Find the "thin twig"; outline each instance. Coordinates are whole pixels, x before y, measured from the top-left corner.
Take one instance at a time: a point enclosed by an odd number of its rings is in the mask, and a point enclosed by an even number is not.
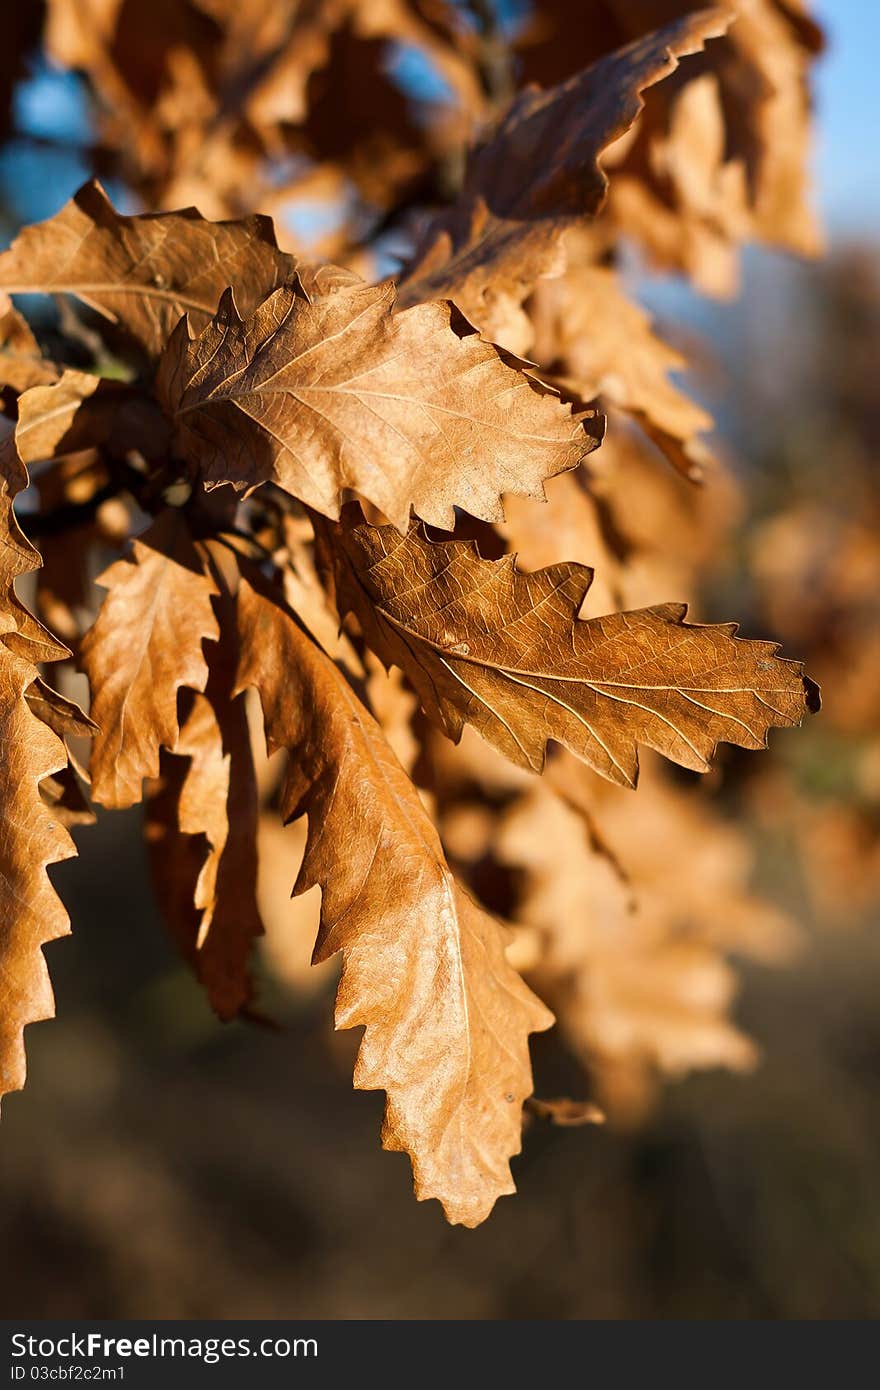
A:
[[[23,520],[28,537],[48,537],[60,535],[88,524],[95,516],[103,503],[116,497],[119,492],[118,484],[110,482],[99,489],[88,499],[82,502],[62,504],[46,512],[36,512],[23,514]]]
[[[495,0],[471,0],[471,9],[477,24],[480,38],[478,53],[478,61],[484,92],[495,112],[501,111],[514,96],[515,86],[511,48],[501,25]]]

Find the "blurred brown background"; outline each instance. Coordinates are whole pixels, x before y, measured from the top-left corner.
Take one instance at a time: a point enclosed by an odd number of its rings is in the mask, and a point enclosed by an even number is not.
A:
[[[104,816],[93,831],[114,873],[76,862],[62,871],[77,929],[73,940],[51,948],[60,1022],[31,1029],[29,1089],[4,1107],[1,1304],[4,1315],[73,1317],[712,1318],[874,1317],[880,1305],[880,1212],[875,1194],[880,1137],[880,944],[875,931],[820,925],[798,968],[784,971],[747,969],[739,1019],[765,1047],[765,1061],[753,1078],[711,1073],[666,1089],[656,1118],[636,1136],[533,1125],[514,1170],[519,1190],[477,1231],[448,1228],[436,1204],[413,1203],[406,1159],[378,1151],[381,1097],[349,1091],[351,1047],[331,1045],[328,996],[284,1016],[284,1033],[216,1024],[157,929],[135,825]],[[543,1039],[536,1045],[538,1082],[553,1093],[565,1065]],[[798,890],[792,865],[780,859],[778,887],[787,896]]]

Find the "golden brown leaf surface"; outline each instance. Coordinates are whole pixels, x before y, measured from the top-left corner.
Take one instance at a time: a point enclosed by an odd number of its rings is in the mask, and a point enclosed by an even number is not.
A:
[[[736,286],[738,245],[753,239],[814,255],[822,241],[810,195],[811,118],[810,67],[823,46],[823,34],[802,5],[782,0],[729,0],[731,22],[725,35],[648,94],[645,111],[632,134],[607,150],[605,165],[611,177],[610,198],[603,217],[603,232],[611,240],[622,235],[637,239],[659,266],[684,271],[703,291],[728,295]],[[700,0],[592,0],[586,7],[577,0],[543,0],[516,37],[525,79],[548,85],[562,81],[573,68],[604,60],[614,51],[698,10]]]
[[[570,266],[563,277],[539,282],[530,309],[535,336],[529,350],[538,362],[553,361],[567,391],[586,401],[601,396],[603,404],[617,407],[633,418],[679,472],[694,480],[700,478],[709,452],[697,436],[711,427],[713,419],[670,380],[671,373],[687,366],[684,358],[653,331],[648,315],[625,295],[616,272],[609,267],[576,262],[571,238],[568,242]]]
[[[175,331],[160,365],[157,389],[175,424],[178,448],[195,462],[207,484],[230,483],[243,491],[269,479],[326,516],[337,517],[342,504],[353,492],[373,503],[402,530],[412,508],[433,525],[452,526],[456,506],[485,519],[500,519],[502,493],[541,495],[544,479],[577,465],[596,444],[569,409],[476,335],[458,336],[452,305],[432,302],[395,315],[392,285],[370,286],[348,280],[310,302],[296,282],[277,291],[248,319],[241,319],[231,294],[225,296],[217,315],[200,336],[190,339],[185,322]]]
[[[682,56],[700,50],[705,40],[724,32],[730,17],[718,7],[685,16],[637,42],[607,56],[561,84],[544,91],[531,87],[521,92],[469,160],[462,194],[452,208],[429,226],[413,260],[402,277],[401,302],[407,304],[449,296],[480,329],[521,351],[521,343],[510,343],[511,322],[515,333],[518,308],[539,277],[560,272],[566,265],[560,239],[564,230],[597,214],[609,184],[598,159],[605,148],[629,129],[643,107],[642,92],[671,73]]]
[[[167,924],[184,957],[191,963],[218,1016],[231,1019],[249,1002],[254,992],[248,964],[254,941],[263,931],[256,900],[258,800],[242,695],[234,700],[210,688],[209,695],[196,694],[174,749],[175,758],[163,758],[160,788],[149,799],[147,834],[157,895]]]
[[[288,747],[291,757],[281,805],[286,820],[304,812],[309,816],[309,836],[295,891],[322,886],[321,924],[313,958],[320,962],[341,949],[344,963],[337,1000],[337,1027],[365,1026],[355,1074],[355,1087],[388,1092],[382,1144],[411,1155],[418,1198],[439,1198],[450,1221],[474,1226],[487,1217],[497,1197],[513,1190],[508,1158],[519,1151],[522,1103],[532,1087],[526,1038],[552,1020],[505,960],[503,930],[455,885],[435,830],[415,790],[375,723],[332,662],[310,641],[287,612],[242,578],[238,599],[241,651],[240,685],[259,689],[269,747]]]
[[[516,871],[520,894],[515,916],[528,934],[518,938],[514,959],[556,1010],[563,1035],[587,1066],[613,1119],[628,1122],[641,1117],[655,1096],[659,1079],[719,1065],[741,1072],[753,1066],[757,1049],[730,1018],[738,981],[725,953],[731,951],[771,963],[787,960],[797,939],[792,923],[748,890],[753,855],[737,827],[724,821],[703,794],[671,787],[655,766],[634,798],[607,783],[597,786],[564,756],[553,770],[553,786],[536,784],[504,814],[497,831],[496,852]],[[624,857],[629,880],[623,885],[608,861],[595,851],[585,819],[567,794],[582,785],[603,834]]]
[[[215,312],[224,289],[234,284],[242,309],[248,313],[294,272],[295,260],[278,249],[270,218],[254,216],[236,221],[210,223],[192,208],[174,212],[127,216],[116,213],[99,183],[88,183],[51,220],[24,229],[0,259],[0,287],[10,293],[70,293],[123,329],[150,356],[158,356],[175,324],[186,312],[197,329],[203,327]]]
[[[57,373],[53,365],[42,356],[38,342],[23,316],[15,309],[8,295],[0,291],[0,392],[16,395],[32,386],[53,381]]]
[[[28,480],[8,434],[0,443],[0,740],[3,750],[3,774],[0,778],[0,1096],[23,1087],[26,1070],[23,1030],[27,1024],[53,1016],[54,1002],[42,945],[69,932],[68,917],[46,874],[47,867],[76,853],[68,834],[43,803],[39,790],[41,782],[68,766],[64,743],[31,708],[26,696],[37,675],[36,662],[66,655],[16,598],[13,587],[16,578],[36,568],[40,558],[23,536],[13,512],[12,501]]]
[[[468,31],[450,0],[217,0],[49,0],[45,42],[54,63],[79,70],[93,98],[102,148],[149,207],[194,202],[212,217],[290,201],[325,183],[356,190],[375,207],[389,205],[434,160],[464,137],[470,118],[484,106]],[[419,102],[419,112],[388,67],[393,45],[404,45],[441,76],[446,90],[442,101]]]
[[[222,1019],[230,1019],[251,1003],[254,991],[249,962],[255,940],[264,931],[257,899],[259,796],[244,694],[233,696],[238,657],[235,601],[225,584],[226,563],[221,547],[207,543],[196,547],[217,587],[214,603],[220,635],[206,650],[209,674],[204,693],[191,694],[172,755],[162,755],[162,775],[148,802],[147,829],[154,881],[168,928],[205,989],[212,1007]]]
[[[364,523],[336,527],[340,603],[356,613],[372,647],[386,663],[402,666],[419,693],[424,709],[455,740],[469,721],[513,762],[540,772],[549,739],[563,743],[608,779],[633,787],[638,777],[638,745],[650,746],[684,767],[706,772],[716,744],[723,741],[754,749],[765,747],[768,728],[800,723],[812,695],[799,664],[777,657],[774,643],[735,638],[735,625],[698,626],[684,622],[685,607],[673,604],[586,620],[577,618],[593,573],[579,564],[560,564],[528,575],[517,570],[514,556],[484,561],[470,543],[430,541],[418,526],[402,537],[389,527],[372,527]]]
[[[679,88],[658,89],[633,149],[613,174],[608,219],[618,232],[638,238],[658,266],[684,271],[705,292],[728,295],[737,287],[737,246],[750,239],[786,247],[800,254],[817,254],[823,240],[810,195],[809,169],[811,149],[809,70],[822,38],[815,26],[797,23],[783,0],[735,0],[735,20],[723,41],[708,53],[704,69]]]
[[[103,805],[120,808],[140,801],[143,779],[159,775],[159,747],[174,749],[178,734],[177,695],[181,686],[203,691],[209,674],[202,642],[217,640],[218,628],[211,601],[216,589],[192,543],[183,516],[169,509],[134,545],[132,557],[115,563],[98,581],[109,590],[97,618],[81,644],[81,664],[88,677],[92,695],[91,713],[100,730],[94,742],[91,772],[94,799]]]

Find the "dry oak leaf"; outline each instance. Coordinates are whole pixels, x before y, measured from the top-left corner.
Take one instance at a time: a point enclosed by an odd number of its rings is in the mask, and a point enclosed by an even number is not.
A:
[[[401,304],[450,297],[477,327],[516,350],[528,350],[519,307],[540,276],[560,274],[566,264],[561,233],[600,211],[609,182],[598,161],[604,149],[628,130],[644,106],[642,92],[674,71],[681,56],[699,51],[707,39],[723,34],[730,21],[730,13],[716,8],[689,15],[604,58],[547,92],[531,86],[522,91],[469,160],[463,190],[456,204],[428,226],[413,259],[401,277]]]
[[[417,51],[449,87],[455,102],[443,103],[440,129],[462,130],[465,113],[482,105],[475,63],[467,62],[460,13],[446,0],[322,0],[62,0],[49,0],[45,46],[56,63],[80,70],[91,88],[102,149],[149,206],[169,206],[179,196],[217,210],[265,206],[269,198],[282,202],[306,160],[320,174],[340,161],[369,203],[385,205],[399,187],[418,173],[438,142],[437,119],[423,119],[388,67],[394,46]],[[428,115],[441,116],[432,102]]]
[[[603,224],[606,235],[635,237],[653,260],[666,268],[681,270],[709,293],[728,294],[736,287],[736,245],[751,238],[814,255],[821,240],[808,196],[810,121],[809,67],[822,46],[822,34],[799,0],[734,0],[728,33],[648,95],[645,112],[630,136],[609,151],[604,164],[611,176],[611,193]],[[699,0],[588,0],[542,0],[515,38],[524,77],[547,86],[698,8]]]
[[[40,783],[40,794],[45,806],[50,809],[53,816],[64,828],[94,824],[96,817],[87,797],[83,783],[74,769],[73,763],[69,760],[67,766],[59,772],[51,775]]]
[[[13,424],[0,417],[0,638],[12,653],[34,666],[41,663],[63,660],[70,655],[69,650],[53,636],[22,602],[15,591],[15,578],[40,568],[40,556],[22,533],[13,508],[14,497],[28,486],[27,470],[18,456],[14,443]]]
[[[93,737],[98,728],[75,702],[49,686],[38,675],[25,692],[30,709],[61,738],[65,740],[71,737]]]
[[[202,328],[215,312],[224,289],[233,284],[244,312],[249,312],[295,272],[295,259],[279,250],[270,219],[263,216],[211,223],[192,208],[171,212],[129,216],[118,215],[98,182],[87,183],[52,219],[25,228],[0,258],[0,288],[10,293],[70,293],[120,327],[151,357],[158,356],[180,316],[188,313],[194,328]]]
[[[322,170],[338,162],[369,204],[386,207],[402,185],[409,185],[427,162],[456,141],[459,148],[471,119],[486,110],[476,63],[470,56],[476,46],[454,4],[438,0],[325,0],[318,5],[286,1],[292,12],[246,101],[246,115],[270,151],[301,141]],[[413,94],[405,92],[389,70],[391,44],[421,58],[448,91],[448,98],[413,103]],[[251,72],[260,72],[252,61]]]
[[[64,827],[93,824],[96,819],[86,792],[90,775],[70,742],[74,739],[91,741],[97,731],[97,726],[89,719],[75,702],[47,685],[41,678],[37,677],[26,690],[25,697],[29,708],[65,745],[67,765],[40,782],[40,793],[44,802]]]
[[[197,466],[209,487],[228,481],[243,491],[270,480],[324,515],[335,518],[353,492],[372,503],[401,530],[407,526],[411,506],[426,522],[452,528],[455,506],[488,521],[502,518],[501,495],[508,492],[540,496],[544,479],[577,466],[597,443],[558,397],[525,374],[523,365],[470,331],[449,303],[430,303],[394,314],[394,286],[340,282],[332,292],[310,301],[296,281],[279,289],[248,319],[240,318],[232,293],[225,294],[215,319],[196,339],[190,337],[185,319],[175,331],[160,363],[157,383],[160,399],[176,425],[177,449]]]
[[[505,932],[454,883],[433,824],[379,728],[330,659],[299,629],[294,617],[242,578],[238,600],[241,650],[240,685],[259,689],[269,748],[287,747],[291,754],[281,809],[287,821],[305,812],[309,822],[308,842],[294,892],[304,892],[318,882],[322,888],[321,922],[313,959],[318,962],[342,950],[343,966],[336,1007],[337,1027],[365,1026],[354,1079],[357,1089],[384,1089],[388,1096],[383,1129],[383,1147],[410,1153],[418,1199],[439,1198],[450,1222],[474,1226],[486,1218],[498,1196],[514,1191],[508,1159],[521,1148],[521,1105],[532,1089],[527,1034],[550,1025],[552,1018],[505,960]]]
[[[143,778],[159,776],[159,747],[174,749],[178,735],[177,693],[180,687],[203,691],[209,674],[202,642],[217,640],[219,629],[210,600],[217,590],[191,540],[184,516],[169,508],[134,545],[133,556],[115,563],[97,580],[108,591],[95,622],[83,639],[80,664],[88,677],[92,696],[91,713],[101,732],[95,737],[91,768],[93,799],[108,807],[123,808],[140,800]]]
[[[498,829],[496,850],[502,862],[516,868],[521,892],[514,918],[539,935],[532,975],[537,988],[553,1003],[564,1038],[589,1068],[603,1103],[615,1120],[634,1118],[650,1102],[660,1076],[679,1077],[694,1069],[723,1066],[735,1071],[749,1070],[756,1058],[755,1045],[735,1027],[729,1016],[737,985],[736,975],[715,944],[703,938],[699,923],[668,919],[665,903],[658,917],[652,885],[634,874],[635,903],[624,891],[608,863],[594,853],[582,815],[556,797],[544,780],[510,807]],[[679,878],[686,879],[688,865],[680,856],[674,861]],[[625,801],[637,809],[643,794]],[[609,785],[608,793],[624,795]]]
[[[61,793],[66,796],[67,801],[85,810],[87,821],[95,819],[88,808],[84,794],[77,796],[76,785],[78,780],[88,784],[90,775],[69,743],[71,739],[92,740],[98,731],[97,727],[75,702],[46,684],[41,677],[37,677],[24,694],[30,710],[63,741],[67,750],[68,766],[62,780],[73,784],[61,787]]]
[[[634,146],[613,175],[608,217],[618,231],[637,238],[660,267],[682,270],[707,292],[725,295],[735,290],[737,274],[735,246],[751,238],[811,256],[821,250],[822,234],[810,199],[809,176],[811,134],[809,70],[823,43],[822,33],[802,11],[799,18],[784,0],[736,0],[734,21],[723,41],[711,48],[703,62],[677,90],[672,83],[654,96]],[[681,9],[681,0],[674,0],[671,9]]]
[[[14,396],[37,384],[43,384],[53,381],[57,375],[57,369],[42,356],[40,346],[26,320],[14,307],[7,294],[0,292],[0,392]]]
[[[402,666],[420,695],[424,709],[455,741],[468,721],[513,762],[540,772],[550,738],[564,745],[610,780],[634,787],[638,772],[638,745],[650,746],[684,767],[706,772],[715,746],[722,741],[753,749],[765,747],[768,727],[798,724],[817,693],[798,663],[776,657],[776,644],[736,638],[736,625],[691,625],[684,621],[686,606],[670,604],[581,621],[577,616],[592,579],[592,571],[573,562],[522,574],[513,555],[485,561],[470,542],[432,541],[416,525],[403,537],[390,528],[362,524],[336,526],[333,538],[338,558],[338,593],[341,607],[355,612],[371,647],[387,663]]]
[[[249,964],[254,941],[264,931],[257,902],[257,843],[259,796],[244,694],[232,697],[238,662],[235,601],[226,583],[238,577],[234,563],[216,543],[206,542],[197,547],[215,579],[218,592],[214,604],[221,637],[207,648],[209,674],[204,693],[191,694],[172,756],[163,756],[161,785],[149,801],[147,824],[154,883],[167,924],[185,959],[191,964],[217,1014],[226,1021],[240,1012],[254,997]]]
[[[51,543],[44,547],[43,567],[38,571],[35,604],[41,617],[55,633],[71,647],[76,648],[84,625],[88,623],[92,596],[92,557],[98,547],[108,546],[118,550],[127,540],[130,528],[129,508],[121,498],[112,496],[113,489],[106,466],[94,450],[66,457],[47,468],[40,469],[34,481],[41,516],[52,514],[63,523],[51,534]]]
[[[563,375],[565,389],[588,401],[601,395],[604,403],[620,408],[632,416],[678,471],[695,481],[700,478],[709,452],[697,436],[712,427],[712,418],[670,381],[670,373],[685,368],[687,360],[653,332],[649,316],[623,293],[616,271],[607,267],[581,264],[571,266],[563,278],[539,282],[530,310],[536,337],[531,349],[537,361],[554,361],[557,376]],[[573,247],[571,240],[567,242],[571,260]]]
[[[282,518],[279,537],[283,544],[273,553],[273,559],[281,571],[284,598],[309,633],[355,683],[363,680],[366,674],[362,660],[342,625],[329,588],[328,575],[332,576],[332,561],[328,562],[317,554],[313,527],[305,511],[300,515],[287,514]]]
[[[546,504],[515,498],[508,499],[504,525],[498,528],[521,569],[534,570],[563,561],[579,561],[596,571],[580,616],[597,618],[611,611],[651,606],[658,594],[673,594],[684,602],[700,599],[699,575],[716,566],[743,507],[736,480],[719,465],[709,470],[701,487],[695,487],[678,472],[657,466],[656,450],[639,427],[613,408],[608,408],[608,430],[594,468],[584,468],[548,481]],[[790,632],[790,642],[802,649],[797,633]],[[774,631],[787,631],[777,623],[770,623]]]
[[[23,1030],[27,1024],[53,1016],[54,1002],[42,945],[70,932],[67,915],[48,878],[46,868],[76,853],[68,834],[42,802],[39,784],[68,766],[65,745],[31,709],[25,696],[37,676],[35,661],[66,655],[23,607],[13,591],[14,578],[36,568],[40,559],[21,533],[12,508],[13,498],[28,482],[9,435],[0,444],[0,738],[4,751],[3,775],[0,779],[0,1096],[23,1087],[26,1073]]]
[[[157,896],[167,924],[184,957],[191,964],[219,1018],[232,1019],[253,998],[249,962],[254,941],[263,931],[256,899],[258,798],[243,697],[233,699],[209,688],[212,697],[196,693],[190,712],[182,724],[173,757],[163,759],[160,791],[149,799],[147,835]]]
[[[606,783],[598,784],[585,768],[565,753],[551,763],[545,781],[569,806],[598,823],[610,854],[622,858],[639,903],[642,918],[671,939],[679,935],[693,936],[714,949],[776,965],[789,961],[798,948],[799,934],[793,920],[772,903],[756,895],[751,888],[755,865],[755,851],[741,825],[723,815],[706,785],[678,786],[659,759],[644,767],[638,797],[632,798],[622,789]]]

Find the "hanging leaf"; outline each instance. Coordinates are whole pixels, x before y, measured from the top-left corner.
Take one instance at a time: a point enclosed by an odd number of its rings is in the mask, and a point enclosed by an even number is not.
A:
[[[181,687],[203,691],[209,674],[202,642],[216,640],[219,630],[210,600],[217,590],[194,546],[182,515],[170,508],[134,545],[132,557],[115,563],[98,580],[109,591],[95,622],[81,643],[81,664],[88,677],[92,695],[92,715],[100,730],[95,739],[91,768],[93,798],[101,804],[120,809],[141,800],[143,778],[159,775],[159,748],[173,749],[178,738],[177,693]]]
[[[174,333],[160,365],[157,390],[176,425],[176,446],[195,463],[207,484],[230,483],[242,491],[269,480],[325,515],[336,517],[344,500],[354,492],[373,503],[402,530],[411,510],[434,524],[452,526],[456,506],[484,519],[500,519],[503,492],[541,495],[543,480],[578,464],[597,443],[553,392],[543,389],[512,359],[468,331],[461,337],[452,305],[429,303],[395,315],[393,285],[344,284],[310,302],[296,283],[277,290],[247,321],[240,316],[230,292],[210,325],[193,340],[184,321]]]
[[[36,662],[66,655],[14,596],[14,580],[39,566],[39,557],[22,535],[12,508],[13,499],[27,484],[26,474],[8,434],[0,442],[0,738],[4,752],[3,774],[0,778],[0,1096],[23,1087],[25,1080],[24,1026],[54,1015],[54,1002],[42,946],[69,932],[68,916],[47,875],[46,868],[76,853],[66,830],[44,805],[39,792],[40,782],[67,767],[67,754],[62,740],[34,712],[26,697],[37,676]]]
[[[278,250],[270,218],[256,216],[215,224],[207,221],[194,209],[126,217],[116,212],[99,183],[87,183],[52,219],[24,229],[0,259],[0,287],[10,293],[70,293],[120,327],[149,357],[157,356],[182,314],[189,314],[194,327],[202,328],[215,312],[224,289],[234,284],[243,311],[249,312],[294,272],[296,260]]]
[[[357,614],[370,643],[386,663],[401,665],[420,694],[424,709],[456,741],[468,721],[515,763],[540,772],[550,738],[566,745],[608,779],[634,787],[638,772],[638,744],[651,747],[683,766],[705,772],[715,747],[721,740],[751,749],[765,747],[768,728],[799,723],[816,694],[797,663],[778,658],[774,643],[737,639],[734,624],[701,626],[685,623],[685,606],[673,604],[583,621],[577,616],[593,575],[583,565],[561,564],[530,574],[519,573],[513,556],[483,561],[472,544],[430,541],[418,526],[402,537],[391,528],[355,524],[336,528],[334,542],[346,561],[339,566],[339,601]]]
[[[539,277],[560,273],[566,264],[561,234],[599,212],[609,183],[600,163],[601,153],[628,130],[643,108],[642,92],[674,71],[680,58],[701,49],[705,41],[726,31],[731,13],[715,7],[688,15],[609,55],[559,85],[543,91],[530,86],[521,92],[469,159],[462,195],[430,225],[402,278],[401,304],[448,297],[481,329],[508,345],[512,321],[517,332],[518,309]]]
[[[163,755],[161,777],[147,804],[147,835],[157,893],[167,924],[185,959],[192,965],[219,1017],[229,1020],[251,1002],[254,993],[249,961],[255,939],[264,931],[257,903],[257,842],[259,801],[244,695],[233,695],[237,663],[235,602],[220,579],[215,600],[221,639],[208,648],[209,676],[204,694],[193,695],[171,756]],[[216,580],[217,572],[200,548]]]
[[[19,397],[15,444],[24,463],[33,463],[103,446],[114,456],[122,457],[134,449],[147,457],[162,456],[167,449],[168,437],[167,424],[153,397],[135,386],[67,368],[56,383],[32,386]]]
[[[487,1217],[498,1196],[514,1191],[507,1160],[519,1150],[522,1102],[532,1089],[527,1033],[549,1026],[551,1018],[504,959],[504,931],[457,887],[447,866],[438,837],[413,786],[375,723],[333,663],[306,637],[290,613],[243,577],[238,598],[241,652],[240,685],[259,689],[269,748],[287,747],[291,759],[281,802],[286,821],[306,812],[310,835],[294,892],[321,884],[321,923],[313,960],[320,961],[341,950],[344,962],[335,1011],[337,1027],[365,1026],[355,1074],[355,1087],[388,1092],[382,1145],[411,1155],[418,1198],[439,1198],[450,1221],[474,1226]]]

